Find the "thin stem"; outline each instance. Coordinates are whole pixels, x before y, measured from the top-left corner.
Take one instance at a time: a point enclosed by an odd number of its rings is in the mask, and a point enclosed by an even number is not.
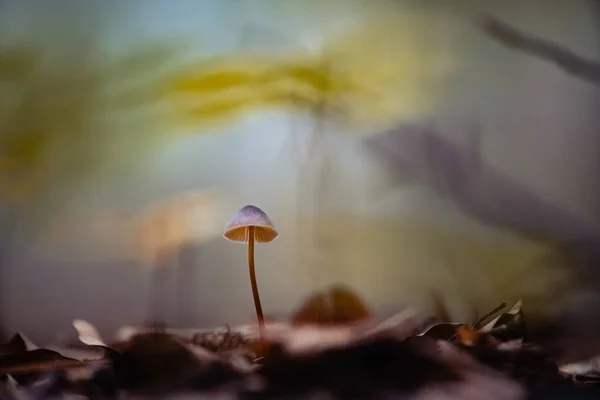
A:
[[[259,296],[258,287],[255,274],[254,253],[254,240],[255,242],[254,233],[254,227],[250,226],[248,229],[249,238],[248,245],[248,259],[250,278],[253,297],[257,315],[260,338],[263,341],[265,337],[265,331],[264,318],[261,304]]]
[[[4,210],[5,214],[1,216],[4,239],[0,244],[0,340],[6,339],[5,335],[11,320],[11,293],[10,286],[12,275],[12,259],[19,226],[20,207],[15,205],[15,209],[8,208]]]

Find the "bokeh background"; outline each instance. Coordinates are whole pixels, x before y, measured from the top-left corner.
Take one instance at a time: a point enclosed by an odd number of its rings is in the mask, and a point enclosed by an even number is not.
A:
[[[72,334],[71,320],[85,318],[108,336],[122,325],[144,323],[153,312],[175,327],[209,327],[254,321],[244,246],[223,240],[221,232],[230,215],[247,203],[265,210],[281,234],[276,241],[256,247],[257,276],[265,314],[285,317],[311,292],[337,282],[351,286],[382,316],[409,304],[432,312],[441,299],[453,319],[468,319],[500,303],[528,296],[551,296],[545,286],[558,277],[548,266],[569,263],[554,256],[554,242],[594,242],[600,229],[600,134],[600,86],[538,57],[510,48],[486,33],[480,22],[489,14],[526,33],[546,39],[584,58],[600,60],[600,8],[591,0],[452,1],[330,0],[77,1],[5,0],[0,3],[0,181],[2,188],[0,317],[5,331],[19,330],[36,340],[49,341]]]

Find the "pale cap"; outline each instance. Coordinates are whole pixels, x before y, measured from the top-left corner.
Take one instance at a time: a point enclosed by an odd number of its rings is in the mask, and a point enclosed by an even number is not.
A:
[[[234,214],[230,221],[226,224],[223,236],[230,241],[246,243],[249,241],[249,227],[254,227],[254,240],[260,243],[271,242],[279,235],[266,213],[256,206],[250,205],[246,205]]]

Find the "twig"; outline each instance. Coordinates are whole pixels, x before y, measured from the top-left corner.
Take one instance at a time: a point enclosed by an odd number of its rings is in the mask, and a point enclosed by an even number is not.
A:
[[[544,60],[552,62],[568,73],[574,76],[587,81],[593,84],[600,86],[600,61],[590,60],[576,54],[567,48],[536,36],[526,34],[492,16],[487,16],[481,25],[483,30],[491,37],[509,47],[528,53]]]
[[[486,320],[491,316],[495,314],[506,307],[507,305],[504,301],[503,303],[491,310],[485,314],[471,326],[475,329],[476,329]]]

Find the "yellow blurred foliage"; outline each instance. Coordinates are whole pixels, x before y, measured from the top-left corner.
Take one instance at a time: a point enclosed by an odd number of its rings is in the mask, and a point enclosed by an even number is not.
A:
[[[234,116],[249,109],[269,107],[297,107],[309,109],[324,103],[346,128],[373,129],[406,118],[418,117],[432,110],[435,105],[436,93],[442,78],[449,70],[450,60],[432,40],[422,36],[424,21],[416,16],[385,16],[377,15],[369,18],[357,27],[344,31],[331,40],[326,40],[316,55],[305,52],[268,56],[234,56],[193,66],[172,82],[169,95],[176,97],[182,115],[199,124],[221,118]]]
[[[61,52],[65,49],[58,44],[55,48],[44,48],[31,44],[16,44],[0,48],[0,161],[0,188],[3,200],[13,203],[21,203],[52,191],[56,192],[70,187],[111,163],[132,163],[142,158],[144,152],[157,143],[152,137],[164,136],[165,124],[161,124],[163,113],[148,109],[160,102],[162,94],[160,89],[161,73],[156,71],[173,56],[173,49],[166,45],[150,45],[146,48],[137,48],[113,59],[107,56],[98,57],[92,44],[84,51]]]
[[[6,201],[21,202],[35,195],[71,185],[110,164],[130,166],[175,137],[174,133],[185,127],[202,127],[215,122],[227,123],[248,110],[277,107],[287,107],[306,110],[325,104],[330,116],[346,127],[372,132],[399,119],[420,116],[434,108],[441,62],[447,62],[430,39],[421,37],[424,21],[417,16],[394,16],[371,15],[360,24],[326,40],[319,50],[312,53],[297,51],[269,56],[234,55],[166,71],[160,68],[176,59],[175,47],[155,45],[132,49],[119,57],[98,56],[92,45],[82,47],[86,53],[79,51],[61,52],[60,47],[41,49],[32,45],[17,45],[0,47],[0,139],[0,185]]]

